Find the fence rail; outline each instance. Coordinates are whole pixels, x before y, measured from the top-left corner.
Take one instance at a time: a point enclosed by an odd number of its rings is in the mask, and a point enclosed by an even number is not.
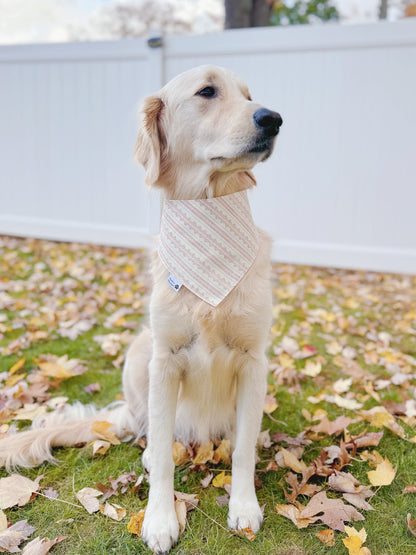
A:
[[[227,66],[245,79],[255,100],[282,113],[285,122],[273,157],[255,171],[260,186],[250,196],[255,220],[274,237],[273,259],[288,262],[400,272],[416,273],[416,227],[414,214],[416,203],[415,157],[416,101],[416,20],[358,26],[329,25],[308,27],[237,30],[214,35],[166,37],[161,48],[149,48],[145,39],[106,42],[10,46],[0,47],[0,160],[0,233],[131,246],[149,246],[159,223],[159,196],[144,189],[142,170],[133,164],[132,151],[135,140],[139,99],[153,92],[174,75],[202,62]]]

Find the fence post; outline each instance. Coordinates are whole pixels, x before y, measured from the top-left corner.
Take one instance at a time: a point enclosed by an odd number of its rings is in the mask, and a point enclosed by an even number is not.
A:
[[[163,34],[161,30],[154,29],[150,31],[147,41],[148,49],[148,73],[149,77],[148,81],[149,89],[152,93],[158,91],[164,84],[164,65]],[[161,204],[162,202],[160,190],[154,189],[149,193],[148,216],[148,228],[150,235],[154,235],[159,234],[161,213]]]

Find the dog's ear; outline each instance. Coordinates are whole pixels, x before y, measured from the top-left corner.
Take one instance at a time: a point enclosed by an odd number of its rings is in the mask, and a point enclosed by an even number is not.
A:
[[[161,128],[160,120],[164,105],[162,100],[156,96],[148,96],[144,101],[141,108],[142,120],[139,130],[134,152],[135,157],[138,162],[143,165],[146,171],[145,183],[150,186],[156,185],[158,180],[165,147],[165,140]]]

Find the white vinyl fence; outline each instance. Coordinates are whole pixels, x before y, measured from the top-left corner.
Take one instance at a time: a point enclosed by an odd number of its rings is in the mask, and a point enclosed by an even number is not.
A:
[[[115,42],[6,46],[0,48],[0,233],[129,246],[149,246],[151,234],[158,231],[159,199],[144,189],[142,170],[134,164],[132,154],[137,127],[138,100],[157,89],[175,74],[199,64],[212,63],[231,68],[247,82],[255,100],[283,114],[284,123],[273,157],[254,171],[260,186],[249,195],[256,222],[274,237],[274,260],[296,263],[416,273],[416,19],[362,26],[329,25],[308,27],[237,30],[215,35],[164,37],[162,46],[153,49],[142,39]]]

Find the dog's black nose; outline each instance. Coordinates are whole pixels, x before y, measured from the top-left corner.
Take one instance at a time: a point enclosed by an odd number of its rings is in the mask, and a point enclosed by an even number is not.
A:
[[[257,127],[263,131],[266,136],[270,137],[277,136],[279,129],[283,122],[282,117],[277,113],[273,111],[263,108],[261,108],[254,113],[253,116],[254,121]]]

